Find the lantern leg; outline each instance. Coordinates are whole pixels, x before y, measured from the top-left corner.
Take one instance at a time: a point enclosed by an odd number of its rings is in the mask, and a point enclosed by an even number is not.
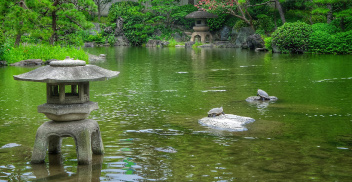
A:
[[[99,129],[93,132],[91,137],[92,143],[92,150],[93,154],[100,155],[102,155],[104,153],[104,149],[102,140],[101,136],[100,129]],[[98,123],[97,126],[99,128]]]
[[[91,140],[91,136],[89,130],[85,129],[82,131],[81,131],[75,135],[74,140],[75,138],[76,144],[77,156],[78,164],[87,164],[91,163],[92,159],[92,155]]]
[[[48,145],[48,140],[46,134],[47,133],[43,130],[44,126],[43,125],[38,128],[34,145],[33,152],[32,156],[31,163],[36,164],[43,163],[45,162],[45,158]]]

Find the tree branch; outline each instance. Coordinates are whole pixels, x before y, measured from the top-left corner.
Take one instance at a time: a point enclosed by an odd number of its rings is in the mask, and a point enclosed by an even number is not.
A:
[[[264,5],[268,4],[272,2],[276,2],[273,0],[272,0],[259,4],[251,5],[247,5],[247,7],[251,7]]]
[[[84,28],[78,23],[70,17],[67,15],[65,15],[66,17],[67,18],[71,21],[77,25],[82,29]]]

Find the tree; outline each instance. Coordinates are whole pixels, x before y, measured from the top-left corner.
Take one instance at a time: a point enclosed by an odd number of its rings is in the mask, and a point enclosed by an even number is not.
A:
[[[93,0],[95,3],[97,7],[98,15],[98,20],[100,23],[101,19],[101,13],[106,7],[109,2],[110,4],[112,0]]]
[[[18,46],[21,40],[22,35],[25,33],[30,33],[31,31],[35,26],[37,18],[37,13],[27,6],[26,1],[22,0],[11,0],[7,1],[3,1],[0,7],[2,7],[0,10],[0,20],[4,21],[3,22],[2,25],[3,29],[7,32],[7,35],[12,35],[16,36],[14,46]]]
[[[201,0],[197,3],[196,7],[198,8],[202,8],[207,11],[211,11],[215,9],[222,11],[222,13],[224,13],[232,15],[242,20],[254,30],[255,30],[253,23],[253,19],[248,10],[248,8],[256,6],[266,6],[270,4],[271,3],[275,3],[275,6],[279,12],[281,18],[283,23],[285,23],[286,22],[283,10],[279,1],[280,0],[266,0],[259,2],[258,4],[256,0],[255,3],[251,4],[250,0]]]
[[[327,23],[330,23],[334,18],[340,18],[340,25],[343,31],[344,29],[344,22],[345,18],[350,17],[352,16],[352,2],[349,0],[314,0],[312,1],[318,5],[312,12],[314,14],[322,14],[326,15],[327,19]]]
[[[76,38],[71,35],[80,30],[86,29],[92,27],[93,25],[87,21],[83,11],[92,12],[96,10],[96,6],[92,0],[78,1],[73,1],[51,0],[40,0],[40,8],[39,12],[40,12],[42,16],[49,16],[51,19],[51,34],[49,42],[53,45],[58,41],[67,42],[72,42],[71,38]]]

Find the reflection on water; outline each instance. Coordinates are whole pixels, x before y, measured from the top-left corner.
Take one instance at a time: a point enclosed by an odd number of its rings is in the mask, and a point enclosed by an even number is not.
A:
[[[238,49],[208,49],[138,48],[119,47],[115,48],[98,48],[86,49],[93,54],[107,54],[107,61],[94,63],[104,68],[121,72],[120,76],[104,82],[91,82],[91,100],[99,103],[100,109],[92,112],[90,118],[98,121],[106,153],[90,165],[78,167],[74,140],[67,139],[63,141],[62,154],[58,156],[49,155],[48,160],[52,162],[41,165],[30,165],[30,161],[37,128],[47,120],[43,114],[37,113],[37,106],[46,102],[45,93],[45,84],[14,81],[11,75],[16,75],[29,71],[35,68],[4,67],[0,69],[0,180],[11,181],[236,181],[349,181],[352,170],[352,98],[350,90],[352,90],[352,67],[350,55],[285,55],[266,53],[260,53]],[[250,117],[256,120],[246,126],[248,131],[234,132],[211,129],[198,124],[198,120],[205,117],[209,109],[223,105],[224,113]],[[280,99],[274,102],[245,102],[246,98],[255,94],[259,87]]]
[[[101,173],[103,158],[101,155],[93,155],[92,163],[88,165],[78,165],[74,173],[66,170],[65,167],[68,168],[69,166],[63,166],[61,155],[57,155],[49,154],[48,156],[49,160],[48,164],[35,164],[31,165],[33,172],[33,176],[28,176],[29,179],[37,181],[48,181],[52,180],[63,181],[67,180],[74,181],[99,181]]]

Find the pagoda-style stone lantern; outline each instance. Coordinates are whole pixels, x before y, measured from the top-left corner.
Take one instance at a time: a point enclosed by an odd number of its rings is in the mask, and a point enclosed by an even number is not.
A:
[[[98,109],[98,103],[90,101],[89,92],[89,81],[102,81],[117,76],[120,72],[107,70],[94,65],[86,65],[85,61],[73,60],[68,57],[62,61],[53,61],[47,66],[41,67],[29,72],[19,75],[14,76],[15,81],[16,80],[42,82],[46,82],[47,103],[38,106],[38,112],[43,113],[53,121],[46,122],[38,128],[32,156],[32,163],[43,163],[44,161],[47,149],[49,146],[49,153],[60,153],[62,137],[73,137],[75,141],[78,159],[78,164],[89,164],[92,159],[92,152],[95,154],[103,154],[103,146],[98,123],[94,120],[86,119],[89,115],[91,111]]]
[[[206,19],[211,18],[217,18],[218,16],[214,14],[207,12],[202,9],[198,9],[200,10],[191,13],[185,16],[185,18],[194,19],[195,19],[195,25],[193,28],[194,31],[191,36],[191,40],[189,41],[195,42],[196,39],[201,39],[199,40],[203,43],[209,42],[212,42],[212,35],[209,31],[209,27],[206,24]]]

